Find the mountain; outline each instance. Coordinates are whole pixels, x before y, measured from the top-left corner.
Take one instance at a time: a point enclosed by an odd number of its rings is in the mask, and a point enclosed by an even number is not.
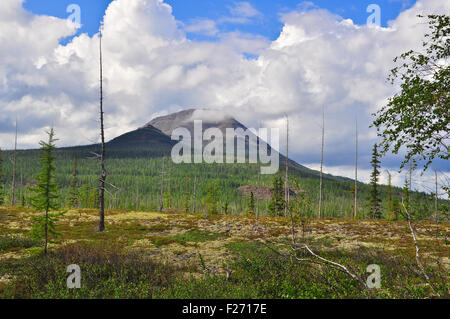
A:
[[[157,146],[168,147],[172,147],[177,143],[174,141],[172,141],[170,137],[162,132],[158,129],[150,125],[127,133],[115,138],[107,143],[107,146],[114,148],[117,148],[126,147],[124,148],[141,146],[146,147]]]
[[[194,125],[195,120],[202,120],[203,130],[215,127],[220,129],[225,136],[226,128],[231,128],[235,129],[240,128],[246,131],[247,127],[243,124],[235,119],[231,116],[210,110],[200,109],[191,109],[159,117],[152,120],[142,127],[119,136],[107,142],[106,147],[107,158],[158,158],[170,156],[173,146],[179,142],[171,140],[171,135],[174,129],[182,127],[188,129],[193,137]],[[89,145],[59,148],[57,152],[59,158],[68,160],[74,157],[83,158],[93,157],[100,152],[100,144],[93,144]],[[300,176],[315,179],[319,178],[319,172],[308,168],[298,163],[293,160],[289,160],[289,165],[291,172]],[[347,182],[352,180],[348,178],[324,174],[324,179],[336,181],[343,181]],[[284,171],[286,157],[277,152],[279,158],[280,170]],[[23,154],[26,156],[35,156],[35,151],[31,150]],[[258,145],[265,142],[255,137]],[[249,140],[246,138],[246,147],[248,147]],[[267,145],[267,150],[272,150],[271,146]],[[244,138],[242,135],[237,138]]]
[[[168,136],[171,136],[173,131],[178,128],[186,128],[191,134],[192,139],[194,135],[194,120],[202,120],[202,127],[204,131],[210,128],[219,128],[225,136],[227,127],[235,129],[242,128],[245,132],[248,128],[228,114],[224,114],[214,110],[204,109],[190,109],[155,118],[142,127],[141,129],[155,128]],[[289,167],[300,172],[302,176],[315,177],[319,177],[319,172],[308,168],[292,160],[289,160]],[[351,181],[351,179],[343,177],[339,177],[327,174],[323,174],[326,179],[342,181]],[[285,167],[286,156],[279,154],[280,167]],[[265,142],[255,137],[257,144]],[[272,149],[270,145],[266,145],[268,150]],[[246,145],[248,148],[248,140],[246,140]],[[204,142],[206,145],[208,142]]]
[[[202,109],[191,109],[160,117],[154,119],[144,126],[144,128],[149,127],[155,127],[165,134],[171,136],[173,131],[177,128],[183,127],[189,130],[193,137],[194,125],[194,120],[203,120],[203,131],[213,127],[218,128],[224,133],[225,133],[226,128],[232,128],[234,129],[241,128],[245,130],[247,129],[244,125],[230,116],[225,114],[220,114],[217,116],[217,111]]]

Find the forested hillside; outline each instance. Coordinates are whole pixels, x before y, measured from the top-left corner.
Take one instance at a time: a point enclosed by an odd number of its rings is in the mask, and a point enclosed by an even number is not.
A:
[[[106,196],[106,208],[111,209],[150,210],[159,210],[161,199],[162,171],[164,172],[163,191],[164,209],[183,210],[188,209],[192,212],[194,204],[194,183],[196,187],[197,212],[206,210],[206,199],[209,187],[217,182],[218,188],[217,197],[219,212],[224,213],[224,207],[228,206],[228,214],[246,214],[249,199],[237,192],[238,187],[247,185],[258,186],[259,164],[173,164],[168,156],[162,157],[158,154],[168,154],[169,147],[153,148],[139,147],[130,143],[128,147],[110,144],[107,155],[106,163],[109,175]],[[92,152],[98,151],[97,145],[56,150],[56,181],[60,188],[62,205],[68,207],[70,198],[74,159],[77,158],[77,173],[76,177],[77,201],[76,208],[97,208],[97,201],[99,165]],[[324,175],[324,215],[330,217],[350,217],[353,209],[353,180]],[[33,185],[39,168],[38,159],[40,154],[39,150],[18,151],[17,160],[17,181],[18,187],[16,197],[22,205],[27,205],[30,194],[26,186]],[[317,203],[319,187],[318,172],[291,166],[290,171],[291,186],[297,181],[299,188],[306,191],[305,195],[311,203],[307,215],[317,216]],[[369,185],[359,183],[359,196],[360,217],[369,217],[368,205]],[[423,210],[432,213],[434,202],[430,196],[422,193],[414,193],[412,197]],[[6,178],[7,202],[10,197],[11,187],[12,166],[9,160],[6,159],[4,169]],[[381,193],[383,212],[387,215],[387,187],[381,185]],[[261,175],[261,186],[272,186],[274,175]],[[260,200],[260,214],[268,214],[268,200]],[[393,196],[401,195],[401,189],[393,188]],[[7,159],[12,156],[12,152],[7,151],[2,154]],[[282,164],[279,171],[285,171]]]

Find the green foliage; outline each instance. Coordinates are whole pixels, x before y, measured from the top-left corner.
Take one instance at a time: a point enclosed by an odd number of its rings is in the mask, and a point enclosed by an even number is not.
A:
[[[189,210],[190,204],[190,178],[189,174],[187,174],[185,180],[185,187],[183,199],[183,209],[185,213],[188,213],[190,209]]]
[[[40,241],[25,237],[6,235],[2,236],[0,236],[0,251],[5,251],[10,249],[19,248],[25,248],[25,249],[41,245]]]
[[[213,241],[224,236],[223,234],[219,233],[212,232],[194,229],[180,235],[176,235],[172,238],[175,238],[179,243],[184,244],[182,243],[192,242],[196,243],[201,242]]]
[[[48,131],[48,142],[41,141],[40,144],[43,153],[40,160],[41,166],[41,171],[36,177],[37,181],[37,185],[30,189],[35,195],[31,198],[31,206],[37,211],[44,214],[40,216],[32,216],[33,225],[30,234],[35,239],[40,239],[45,238],[45,251],[47,252],[48,235],[55,237],[57,236],[56,227],[56,223],[58,219],[63,213],[54,214],[49,212],[59,208],[57,191],[58,191],[54,178],[54,173],[55,169],[53,152],[55,147],[54,131],[52,127],[49,133]]]
[[[70,185],[69,198],[69,206],[70,208],[74,208],[78,207],[79,203],[79,191],[78,187],[77,170],[77,158],[75,155],[74,160],[72,177]]]
[[[56,230],[57,223],[62,215],[64,215],[64,211],[59,213],[49,213],[45,215],[37,216],[32,216],[31,219],[33,223],[33,226],[31,230],[28,234],[31,238],[35,240],[39,240],[44,238],[49,235],[55,239],[61,236]]]
[[[206,191],[206,195],[205,202],[207,206],[208,213],[211,214],[218,214],[219,191],[219,186],[217,181],[215,181],[210,183]]]
[[[380,206],[381,202],[380,196],[378,188],[378,182],[380,174],[379,167],[380,169],[380,163],[378,149],[375,143],[373,150],[371,163],[373,170],[371,174],[371,178],[370,183],[371,187],[370,194],[370,206],[372,218],[376,219],[380,219],[382,217],[381,208]]]
[[[294,186],[297,195],[291,199],[290,204],[291,211],[293,212],[295,220],[299,220],[301,221],[313,217],[314,215],[313,207],[310,196],[302,190],[301,190],[299,185],[298,180],[294,180],[293,186]]]
[[[224,215],[228,215],[229,211],[229,204],[228,200],[224,200],[226,201],[223,204],[223,208],[222,206],[223,213]]]
[[[248,199],[247,212],[248,215],[254,215],[255,213],[255,203],[254,194],[252,191]]]
[[[405,206],[408,211],[410,211],[411,206],[410,205],[410,186],[409,182],[407,178],[405,178],[405,181],[404,186],[402,192],[402,203],[400,204],[401,208],[401,210],[399,211],[403,212],[403,205]]]
[[[100,205],[100,192],[98,188],[95,188],[91,190],[88,196],[89,207],[92,208],[99,209]]]
[[[391,148],[396,155],[404,145],[407,153],[401,167],[416,157],[426,161],[425,171],[436,157],[443,159],[449,159],[448,143],[450,128],[450,114],[449,110],[450,100],[450,65],[441,62],[447,60],[450,56],[450,15],[428,15],[428,21],[430,33],[425,35],[422,53],[412,50],[401,55],[393,60],[397,62],[401,61],[400,65],[392,70],[389,79],[393,83],[400,81],[401,92],[390,98],[388,103],[376,114],[377,118],[374,122],[379,134],[383,139],[382,143],[383,147],[382,154],[386,154]]]
[[[394,221],[398,221],[399,220],[399,216],[401,216],[401,204],[400,200],[398,196],[394,196],[392,202],[392,209],[393,219]]]
[[[393,213],[392,194],[392,182],[391,175],[388,171],[388,177],[387,196],[387,219],[389,220],[393,220]]]
[[[114,247],[101,247],[89,245],[63,247],[56,251],[49,252],[49,256],[37,256],[21,261],[0,264],[0,273],[4,271],[22,275],[8,287],[0,286],[0,298],[63,299],[109,299],[113,298],[120,299],[153,298],[161,296],[162,291],[174,283],[175,279],[181,278],[182,271],[188,271],[187,267],[183,268],[155,262],[143,256],[141,252],[124,253]],[[71,264],[78,264],[82,270],[82,289],[67,289],[67,267]]]
[[[268,207],[269,211],[269,213],[273,216],[283,216],[286,203],[286,202],[284,198],[284,183],[282,177],[278,174],[274,175],[273,182],[272,193],[272,197]]]
[[[3,164],[2,151],[0,147],[0,206],[4,204],[5,198],[5,179],[3,169]]]
[[[167,190],[167,191],[164,196],[164,207],[168,209],[172,208],[172,190],[170,185],[169,183]]]
[[[108,171],[108,181],[119,189],[107,184],[105,196],[106,209],[111,209],[157,211],[160,203],[160,194],[162,157],[149,158],[136,152],[141,150],[127,149],[128,156],[108,147],[107,161]],[[172,210],[184,211],[183,203],[186,186],[186,175],[197,176],[197,212],[205,201],[210,181],[217,181],[220,186],[218,210],[224,213],[224,204],[228,201],[228,212],[245,213],[247,208],[247,199],[236,191],[238,187],[246,185],[257,185],[259,165],[247,164],[179,164],[171,167]],[[60,207],[68,206],[70,195],[74,156],[77,156],[77,176],[79,188],[79,207],[93,209],[98,207],[98,194],[95,193],[98,188],[98,163],[92,160],[86,146],[82,148],[55,149],[55,181],[58,186],[58,200]],[[330,177],[325,174],[323,207],[327,217],[338,218],[345,216],[345,212],[353,210],[353,198],[349,194],[354,181]],[[290,170],[291,178],[299,180],[299,187],[307,193],[311,201],[313,211],[317,212],[318,179],[314,172],[293,166]],[[17,163],[25,184],[35,184],[34,176],[39,173],[38,157],[41,153],[37,150],[18,151]],[[370,185],[359,183],[358,188],[359,207],[362,207],[369,195]],[[6,185],[11,185],[12,165],[10,161],[4,161]],[[267,216],[269,212],[268,205],[271,199],[260,199],[260,216]],[[261,175],[261,187],[272,186],[274,175]],[[384,211],[386,206],[386,186],[378,185]],[[31,191],[19,185],[17,192],[29,197]],[[393,194],[399,194],[402,190],[392,186]],[[12,151],[3,151],[4,158],[11,156]],[[434,210],[434,203],[426,202],[430,210]],[[190,188],[192,194],[194,181],[191,177]],[[441,198],[438,205],[444,204],[445,200]],[[284,190],[281,196],[284,200]]]

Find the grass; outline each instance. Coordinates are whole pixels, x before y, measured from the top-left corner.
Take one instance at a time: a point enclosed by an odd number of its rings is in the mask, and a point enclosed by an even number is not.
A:
[[[41,255],[7,263],[1,263],[0,271],[7,271],[17,277],[11,284],[0,287],[0,298],[54,298],[58,299],[73,298],[94,299],[129,298],[152,298],[154,294],[158,295],[185,271],[193,271],[190,269],[160,264],[147,258],[141,252],[125,253],[117,246],[69,245],[50,252],[48,256]],[[82,274],[82,288],[71,290],[66,287],[67,272],[67,265],[76,264],[80,266]]]
[[[3,236],[0,236],[0,252],[9,251],[7,250],[16,249],[27,249],[29,248],[38,246],[42,244],[41,242],[30,238],[20,236],[16,236],[7,235]]]
[[[187,232],[186,233],[174,236],[174,237],[179,243],[183,243],[192,242],[197,243],[217,240],[220,238],[225,236],[224,234],[195,229]]]
[[[393,257],[382,251],[375,251],[363,249],[352,252],[333,251],[325,253],[325,257],[345,264],[363,276],[366,266],[375,262],[382,267],[382,289],[369,291],[364,289],[356,282],[341,272],[325,267],[319,267],[304,263],[298,263],[289,258],[285,258],[258,244],[247,242],[234,242],[227,245],[229,249],[239,254],[230,266],[232,274],[228,277],[211,274],[199,278],[191,277],[187,279],[183,274],[199,270],[194,267],[180,267],[155,262],[142,251],[132,252],[125,252],[116,246],[101,246],[85,244],[69,245],[53,251],[47,256],[40,255],[19,260],[0,263],[0,271],[14,274],[15,278],[9,285],[0,285],[0,298],[54,298],[58,299],[75,298],[91,299],[134,298],[140,299],[155,298],[189,298],[193,299],[234,298],[248,298],[252,299],[281,298],[294,299],[315,298],[426,298],[432,295],[429,287],[425,285],[421,276],[417,271],[413,260],[406,257]],[[67,268],[71,264],[79,265],[82,271],[82,288],[71,290],[66,288]],[[430,273],[438,284],[440,293],[445,296],[447,283],[434,272]]]
[[[0,232],[6,234],[0,237],[0,298],[263,298],[432,298],[436,296],[424,280],[415,262],[411,236],[404,222],[336,220],[309,220],[306,238],[312,249],[324,257],[343,264],[362,277],[367,278],[366,267],[371,264],[379,264],[382,272],[382,289],[368,292],[343,273],[326,267],[297,262],[284,257],[251,239],[271,240],[272,247],[284,254],[290,242],[289,220],[281,218],[259,218],[217,216],[205,219],[203,215],[146,213],[118,211],[106,213],[106,232],[95,232],[97,212],[83,211],[81,218],[76,210],[63,217],[57,227],[62,236],[51,243],[49,256],[42,255],[41,243],[32,241],[25,236],[27,229],[19,226],[29,225],[30,213],[23,209],[0,209]],[[418,227],[418,236],[427,270],[440,295],[448,297],[448,279],[450,275],[448,261],[448,224],[421,223]],[[73,263],[80,265],[82,272],[82,289],[73,291],[66,288],[66,267]],[[298,237],[302,238],[301,226],[298,226]]]
[[[182,234],[178,234],[173,236],[154,236],[150,237],[154,245],[158,248],[176,243],[184,246],[188,245],[192,243],[201,243],[209,241],[214,241],[226,235],[222,235],[224,234],[194,229],[186,232]]]

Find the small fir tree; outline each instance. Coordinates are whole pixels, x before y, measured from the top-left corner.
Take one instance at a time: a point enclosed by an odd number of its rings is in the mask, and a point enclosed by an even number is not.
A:
[[[59,235],[56,231],[56,223],[61,215],[65,213],[58,213],[54,214],[50,212],[59,209],[58,202],[58,189],[54,179],[54,173],[55,171],[53,151],[55,150],[55,144],[54,131],[52,127],[48,134],[48,142],[41,141],[40,144],[43,153],[40,160],[41,166],[41,172],[36,176],[37,182],[36,186],[30,189],[35,194],[31,198],[31,206],[37,211],[43,213],[42,215],[32,217],[33,224],[30,235],[35,239],[44,239],[44,251],[47,255],[48,247],[49,235],[55,238]]]
[[[371,178],[370,182],[371,186],[370,195],[370,206],[372,217],[375,219],[379,219],[382,217],[380,203],[381,205],[381,200],[379,194],[378,186],[378,182],[380,174],[379,167],[380,169],[380,163],[378,149],[375,143],[373,150],[371,163],[373,170],[371,174]]]

